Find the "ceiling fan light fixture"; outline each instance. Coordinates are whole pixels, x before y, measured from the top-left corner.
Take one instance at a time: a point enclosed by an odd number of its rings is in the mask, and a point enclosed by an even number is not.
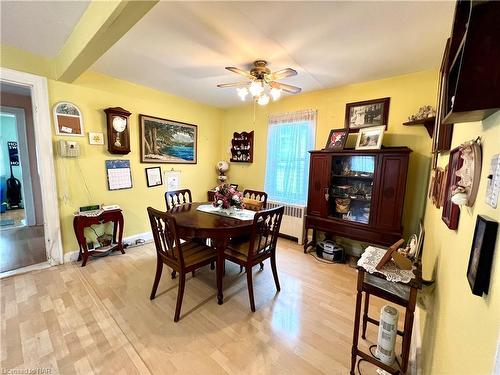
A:
[[[251,93],[253,97],[257,97],[261,95],[264,90],[264,88],[262,84],[262,80],[255,80],[254,82],[253,80],[249,87],[249,92]]]
[[[278,100],[281,96],[282,92],[282,90],[278,88],[273,88],[270,90],[270,94],[273,100],[274,101]]]
[[[238,95],[242,101],[245,101],[246,96],[249,94],[249,89],[248,91],[247,87],[236,88]]]
[[[267,105],[269,103],[270,99],[269,95],[265,94],[263,94],[258,97],[257,103],[262,106]]]

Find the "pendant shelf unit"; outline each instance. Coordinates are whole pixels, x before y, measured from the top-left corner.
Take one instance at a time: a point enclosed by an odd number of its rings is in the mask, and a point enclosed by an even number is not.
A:
[[[233,133],[233,137],[231,141],[231,155],[230,162],[247,163],[252,163],[253,161],[254,134],[254,131],[249,132],[243,132],[239,133],[235,132]]]
[[[418,126],[420,125],[425,127],[430,137],[432,138],[433,136],[434,129],[436,118],[435,116],[406,122],[403,123],[404,126]]]

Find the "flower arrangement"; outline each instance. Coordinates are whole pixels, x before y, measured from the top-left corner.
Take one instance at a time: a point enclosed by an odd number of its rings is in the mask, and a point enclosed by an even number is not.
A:
[[[215,192],[213,205],[224,209],[228,209],[232,207],[239,208],[244,208],[243,198],[242,193],[237,191],[234,187],[232,187],[227,184],[221,184],[220,186],[216,187]]]

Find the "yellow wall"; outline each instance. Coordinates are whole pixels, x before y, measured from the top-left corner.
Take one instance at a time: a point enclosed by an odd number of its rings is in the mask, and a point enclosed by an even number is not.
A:
[[[485,203],[485,197],[487,178],[491,157],[500,152],[500,111],[481,122],[454,124],[452,148],[481,135],[483,158],[481,180],[475,205],[471,208],[461,208],[458,230],[449,230],[441,219],[441,210],[436,209],[428,199],[424,224],[426,231],[423,258],[424,276],[428,279],[432,279],[433,269],[436,282],[435,289],[430,299],[430,311],[422,311],[423,323],[423,364],[424,374],[491,374],[500,324],[500,233],[497,237],[489,294],[482,297],[472,295],[466,276],[473,234],[477,215],[486,215],[500,223],[500,208],[494,209]],[[449,153],[441,155],[438,162],[443,168],[448,162]]]
[[[181,183],[183,187],[189,187],[192,191],[194,200],[206,199],[206,191],[216,184],[215,164],[218,159],[221,145],[219,135],[222,113],[220,109],[197,103],[138,85],[130,83],[99,74],[87,72],[72,84],[49,80],[49,98],[51,109],[57,101],[69,101],[79,106],[84,118],[85,137],[69,137],[53,136],[54,141],[65,139],[80,142],[82,155],[79,159],[61,158],[56,155],[56,169],[62,231],[63,246],[65,252],[78,249],[72,227],[72,214],[78,207],[92,203],[119,204],[124,212],[125,226],[125,237],[150,231],[146,213],[146,206],[161,208],[165,206],[163,198],[165,186],[150,188],[146,186],[145,168],[159,165],[164,172],[173,168],[181,171]],[[138,117],[140,113],[194,124],[198,125],[198,163],[194,165],[154,164],[141,164],[139,150],[139,130]],[[107,150],[107,145],[89,145],[87,132],[92,131],[106,133],[104,108],[119,106],[131,111],[130,124],[131,154],[123,156],[110,154]],[[109,159],[126,159],[131,161],[133,189],[108,191],[104,162]],[[89,187],[90,197],[85,188],[85,184]]]
[[[317,109],[316,149],[324,148],[330,129],[344,128],[345,107],[346,103],[385,97],[391,97],[387,132],[382,143],[386,146],[407,146],[413,150],[410,159],[410,166],[408,176],[403,225],[406,233],[412,232],[417,226],[418,220],[423,214],[428,170],[430,162],[431,139],[424,127],[408,127],[402,125],[409,115],[416,113],[421,106],[428,104],[434,105],[436,101],[437,83],[437,71],[431,70],[379,80],[349,85],[331,89],[285,97],[264,107],[256,105],[256,115],[255,126],[253,122],[253,106],[244,106],[226,110],[224,114],[224,128],[222,157],[228,160],[230,156],[228,152],[233,131],[255,131],[254,161],[252,164],[232,163],[228,174],[231,182],[236,183],[245,188],[264,189],[268,115],[307,109]],[[349,136],[347,147],[355,147],[356,134]]]

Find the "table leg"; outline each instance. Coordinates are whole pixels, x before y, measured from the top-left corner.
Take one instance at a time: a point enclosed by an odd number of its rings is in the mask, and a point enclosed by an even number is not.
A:
[[[359,270],[358,271],[357,294],[356,299],[356,303],[354,324],[353,339],[352,346],[351,361],[351,365],[350,374],[354,375],[354,373],[358,351],[359,328],[360,322],[361,307],[362,297],[362,285],[364,278],[364,272]]]
[[[224,256],[224,251],[227,243],[227,239],[221,239],[217,238],[215,241],[215,245],[217,253],[216,275],[217,281],[217,300],[219,305],[223,304],[223,286],[224,264],[225,259]]]
[[[123,215],[120,214],[119,218],[118,218],[117,222],[114,223],[114,232],[113,237],[116,238],[116,227],[118,223],[118,240],[119,248],[122,254],[126,254],[125,253],[123,246],[123,226],[124,224]]]
[[[402,342],[402,361],[401,365],[402,373],[406,373],[408,365],[411,340],[413,324],[414,317],[414,313],[416,302],[417,288],[410,288],[410,295],[408,305],[405,314],[404,334]]]
[[[368,316],[369,306],[369,293],[365,291],[364,311],[363,315],[362,326],[362,336],[360,336],[364,339],[366,339],[366,333]]]

